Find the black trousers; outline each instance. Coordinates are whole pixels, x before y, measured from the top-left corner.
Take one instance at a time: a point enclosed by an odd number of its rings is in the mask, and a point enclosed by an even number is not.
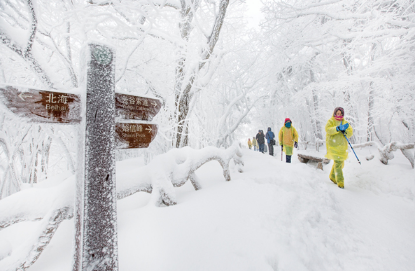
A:
[[[286,163],[291,163],[291,155],[286,155]]]
[[[268,144],[269,154],[269,155],[273,156],[274,154],[274,148],[272,144]]]

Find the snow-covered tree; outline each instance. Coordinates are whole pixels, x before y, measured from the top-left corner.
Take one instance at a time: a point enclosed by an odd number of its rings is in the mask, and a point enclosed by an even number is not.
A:
[[[414,126],[410,123],[413,118],[414,106],[408,102],[414,91],[413,75],[414,25],[414,6],[412,1],[403,0],[399,1],[374,0],[370,1],[300,1],[288,0],[286,1],[265,1],[264,13],[266,18],[262,28],[267,32],[265,36],[270,48],[270,57],[279,60],[273,69],[281,75],[279,81],[283,81],[287,87],[281,91],[290,95],[289,103],[293,104],[300,99],[306,99],[305,108],[300,106],[296,109],[301,112],[301,126],[311,128],[315,138],[319,138],[325,121],[330,115],[335,106],[344,106],[348,119],[356,130],[354,142],[360,142],[372,139],[374,133],[380,141],[386,143],[394,140],[413,141]],[[308,111],[312,120],[306,116]],[[312,127],[303,123],[310,122]]]

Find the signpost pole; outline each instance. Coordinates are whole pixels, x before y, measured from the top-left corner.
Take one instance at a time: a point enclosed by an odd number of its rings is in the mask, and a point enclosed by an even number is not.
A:
[[[108,47],[96,44],[89,44],[86,54],[88,55],[86,86],[86,105],[85,120],[81,123],[80,131],[84,136],[84,144],[80,143],[80,156],[78,168],[77,199],[75,214],[76,224],[75,256],[74,271],[96,270],[103,271],[118,271],[117,230],[117,223],[115,165],[115,91],[114,80],[115,66],[114,52]]]

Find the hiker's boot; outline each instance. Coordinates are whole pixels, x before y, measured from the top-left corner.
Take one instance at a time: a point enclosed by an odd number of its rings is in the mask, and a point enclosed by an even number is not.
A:
[[[337,182],[331,178],[329,179],[335,184],[337,184]]]
[[[337,184],[339,188],[344,189],[344,183],[342,182],[340,182]]]

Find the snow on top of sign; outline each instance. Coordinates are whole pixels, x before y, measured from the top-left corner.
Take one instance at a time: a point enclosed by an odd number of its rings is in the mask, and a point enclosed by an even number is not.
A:
[[[9,86],[10,86],[17,89],[21,92],[27,92],[32,89],[32,90],[41,91],[46,91],[63,93],[70,94],[80,95],[82,89],[78,88],[58,89],[43,88],[39,88],[31,86],[18,84],[14,84],[10,85],[11,84],[0,83],[0,88],[5,88]]]
[[[86,40],[84,43],[85,46],[94,45],[102,46],[107,47],[108,47],[108,49],[112,50],[113,54],[114,54],[113,57],[115,57],[116,53],[116,46],[110,42],[106,41],[98,40],[89,39],[91,40]]]
[[[125,119],[121,117],[116,117],[115,120],[117,123],[134,123],[139,124],[154,125],[158,125],[158,124],[152,121],[141,120],[129,119]]]
[[[128,95],[137,96],[145,98],[153,99],[158,100],[161,102],[162,101],[158,98],[152,95],[144,94],[140,94],[133,92],[132,92],[125,90],[117,90],[116,93],[121,94]]]

